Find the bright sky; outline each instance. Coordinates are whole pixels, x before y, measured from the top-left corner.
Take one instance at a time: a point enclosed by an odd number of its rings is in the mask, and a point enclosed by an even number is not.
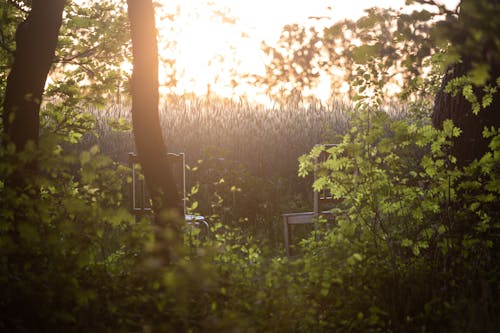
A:
[[[278,40],[282,26],[291,23],[310,24],[330,24],[334,21],[345,18],[355,19],[360,17],[365,9],[375,6],[384,7],[401,8],[405,6],[405,0],[253,0],[159,0],[167,13],[175,13],[175,20],[169,32],[164,21],[157,21],[160,39],[176,40],[176,45],[163,51],[160,44],[160,52],[165,58],[169,55],[176,58],[177,64],[178,93],[191,92],[198,94],[205,94],[209,83],[211,91],[224,96],[241,95],[247,94],[252,98],[254,94],[251,87],[241,87],[231,88],[230,72],[263,74],[264,67],[263,54],[260,49],[263,40],[270,44]],[[221,16],[213,15],[214,10],[221,10],[229,16],[236,19],[234,24],[224,23]],[[319,17],[328,15],[332,20],[310,20],[311,16]],[[447,5],[454,8],[458,0],[443,0]],[[161,70],[160,77],[166,77],[167,73]]]

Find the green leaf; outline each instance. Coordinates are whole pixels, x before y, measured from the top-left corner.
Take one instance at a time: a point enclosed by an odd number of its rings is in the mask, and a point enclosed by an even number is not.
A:
[[[355,47],[352,51],[352,56],[354,61],[359,64],[365,64],[372,58],[377,56],[378,49],[378,45],[360,45],[362,46]]]
[[[409,247],[413,246],[413,241],[409,239],[403,239],[401,243],[401,246],[405,247]]]
[[[479,64],[475,64],[472,69],[469,73],[471,83],[477,86],[484,86],[489,78],[490,65],[486,63],[481,63]]]

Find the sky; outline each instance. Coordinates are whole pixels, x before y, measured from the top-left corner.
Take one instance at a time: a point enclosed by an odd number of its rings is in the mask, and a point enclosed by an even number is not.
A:
[[[296,23],[307,25],[330,25],[335,21],[346,18],[356,19],[363,15],[364,10],[373,6],[399,8],[405,9],[405,0],[250,0],[159,0],[163,7],[160,11],[176,14],[173,30],[167,28],[169,21],[163,20],[158,14],[157,23],[160,39],[170,40],[175,39],[176,48],[160,49],[161,55],[175,57],[177,62],[178,93],[191,92],[198,94],[206,94],[209,83],[212,92],[229,97],[236,95],[255,95],[251,87],[242,86],[235,88],[231,88],[230,72],[264,74],[264,55],[261,50],[261,41],[271,45],[278,40],[282,27],[287,24]],[[214,9],[222,11],[235,20],[232,25],[223,21],[220,16],[213,15]],[[458,0],[443,0],[447,5],[454,8]],[[323,17],[328,15],[329,19],[314,20],[309,17]],[[160,78],[170,75],[164,70],[160,72]]]

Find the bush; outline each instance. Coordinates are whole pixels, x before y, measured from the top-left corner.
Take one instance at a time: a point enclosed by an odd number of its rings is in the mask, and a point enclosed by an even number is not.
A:
[[[308,282],[312,298],[318,301],[318,315],[326,325],[318,330],[383,331],[494,331],[499,324],[493,310],[499,308],[495,299],[499,292],[498,266],[494,261],[498,254],[498,246],[494,240],[499,226],[498,147],[497,131],[484,133],[492,137],[491,151],[480,160],[463,170],[455,166],[456,159],[447,153],[451,138],[460,135],[460,130],[449,121],[445,123],[442,131],[407,120],[392,121],[383,113],[362,109],[354,125],[338,145],[326,150],[328,158],[319,164],[312,163],[326,149],[320,145],[300,159],[300,174],[316,171],[318,177],[313,186],[316,190],[327,189],[341,202],[334,210],[337,225],[331,230],[326,230],[320,241],[310,239],[303,242],[306,252],[303,260],[311,273]]]
[[[0,329],[7,331],[161,331],[282,331],[305,332],[343,331],[418,332],[426,331],[493,332],[498,326],[499,273],[498,262],[500,135],[494,128],[484,132],[491,140],[491,151],[480,160],[463,169],[456,167],[454,157],[447,153],[451,138],[461,133],[448,121],[442,131],[432,128],[424,118],[394,119],[385,113],[361,108],[352,119],[351,129],[337,140],[337,146],[329,148],[318,146],[300,159],[300,174],[317,173],[315,189],[329,189],[337,200],[335,225],[328,227],[319,220],[320,231],[301,242],[302,256],[292,259],[277,255],[261,240],[262,228],[243,219],[244,213],[269,224],[270,215],[252,212],[252,196],[270,190],[259,202],[272,201],[274,184],[267,184],[249,174],[242,165],[229,159],[209,158],[190,168],[211,174],[205,194],[195,187],[190,196],[191,210],[202,209],[194,203],[199,195],[215,198],[206,210],[211,223],[211,236],[206,240],[195,237],[196,231],[184,235],[185,242],[175,247],[176,259],[166,265],[162,255],[166,244],[154,238],[151,220],[132,218],[123,205],[123,187],[131,171],[99,152],[97,146],[83,151],[75,149],[74,138],[87,131],[87,119],[68,124],[62,135],[47,130],[38,147],[32,147],[20,154],[10,149],[0,149],[0,185],[2,226],[0,233]],[[327,153],[325,162],[314,163],[315,157]],[[248,210],[234,209],[238,201],[243,201]]]

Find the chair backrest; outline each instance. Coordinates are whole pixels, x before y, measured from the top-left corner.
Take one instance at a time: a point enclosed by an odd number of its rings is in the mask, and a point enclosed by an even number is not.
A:
[[[128,153],[128,162],[132,172],[132,180],[130,184],[130,209],[132,213],[138,215],[151,213],[151,200],[147,190],[147,187],[144,180],[144,176],[141,172],[138,156],[134,153]],[[183,153],[176,154],[172,153],[169,153],[165,156],[167,157],[171,167],[173,176],[176,180],[177,191],[182,194],[183,205],[184,209],[184,214],[186,214],[186,169],[185,154]]]
[[[330,206],[326,209],[329,209],[339,203],[343,199],[334,199],[331,194],[328,190],[325,189],[318,192],[313,190],[313,210],[315,214],[319,214],[324,211],[325,204]],[[320,163],[326,161],[329,155],[325,150],[315,159],[315,164]],[[353,174],[355,178],[355,188],[357,188],[357,182],[358,170],[356,165]],[[319,144],[316,146],[322,146],[326,148],[326,149],[337,146],[337,144]],[[314,181],[316,181],[317,177],[316,171],[314,174]]]
[[[324,209],[323,206],[327,203],[332,203],[333,199],[331,195],[328,190],[324,189],[320,191],[313,191],[313,211],[316,215],[321,213]],[[315,164],[325,162],[328,157],[328,153],[324,151],[315,159]],[[328,149],[337,145],[335,144],[319,144],[316,146],[322,146]],[[314,176],[314,183],[317,179],[317,175],[315,171]]]

